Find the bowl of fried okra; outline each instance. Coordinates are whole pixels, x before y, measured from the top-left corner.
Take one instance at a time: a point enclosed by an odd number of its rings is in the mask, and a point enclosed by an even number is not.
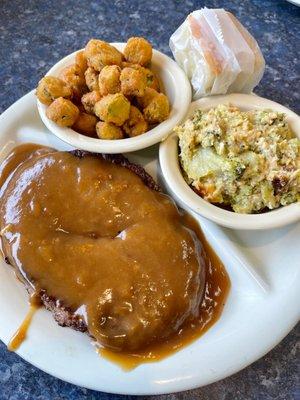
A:
[[[93,152],[117,153],[134,151],[150,146],[163,140],[181,120],[185,116],[191,100],[191,90],[190,85],[184,73],[172,59],[152,47],[146,39],[139,37],[132,37],[125,43],[110,43],[97,39],[91,39],[84,49],[72,53],[55,64],[39,82],[36,89],[37,102],[40,115],[47,128],[58,137],[74,147]]]

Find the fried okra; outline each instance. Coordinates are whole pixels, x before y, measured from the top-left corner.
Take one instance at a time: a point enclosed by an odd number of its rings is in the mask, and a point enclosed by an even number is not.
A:
[[[99,76],[98,82],[100,93],[104,96],[108,94],[113,94],[117,93],[121,91],[120,78],[121,70],[119,66],[115,65],[109,65],[111,66],[106,66],[100,71]]]
[[[146,78],[146,83],[147,87],[154,89],[158,92],[160,92],[160,84],[158,79],[154,72],[147,68],[140,66],[142,65],[130,63],[125,61],[126,62],[122,62],[122,68],[126,68],[126,67],[140,70],[145,76]]]
[[[132,137],[139,135],[147,131],[149,125],[161,122],[169,116],[169,102],[165,95],[160,93],[160,83],[155,73],[151,70],[149,65],[152,57],[152,46],[147,40],[141,37],[131,37],[127,42],[124,51],[124,55],[116,48],[107,42],[96,39],[91,39],[83,50],[76,53],[74,64],[67,67],[61,72],[59,77],[45,77],[38,84],[36,95],[41,102],[49,106],[46,115],[60,126],[72,126],[74,130],[96,138],[96,134],[103,139],[119,139],[127,136]]]
[[[86,56],[85,55],[84,50],[81,51],[77,53],[76,52],[75,59],[75,63],[81,71],[83,73],[85,72],[88,67],[87,62]]]
[[[169,115],[170,109],[168,98],[164,94],[160,93],[153,98],[143,111],[144,116],[147,122],[151,123],[149,124],[159,123],[167,119]]]
[[[62,97],[66,98],[70,98],[72,94],[72,90],[62,79],[55,77],[50,76],[46,76],[40,80],[36,91],[36,95],[40,102],[46,105],[50,105],[56,98]]]
[[[121,85],[121,92],[126,96],[135,96],[139,97],[143,96],[147,85],[146,77],[144,73],[138,69],[130,68],[127,67],[122,70],[120,77]]]
[[[97,123],[96,128],[97,135],[100,139],[111,140],[122,139],[124,136],[121,128],[113,124],[108,122],[103,122],[101,121]]]
[[[132,137],[137,136],[146,132],[148,127],[148,125],[143,116],[143,115],[137,107],[131,105],[130,110],[129,119],[127,120],[123,126],[123,128],[126,133],[129,137]]]
[[[95,114],[94,109],[95,104],[100,100],[102,96],[101,95],[99,91],[95,90],[95,91],[90,92],[83,95],[81,99],[81,102],[86,112],[90,114]]]
[[[158,92],[160,92],[160,84],[158,78],[154,72],[147,68],[143,68],[143,71],[146,76],[147,86],[148,87],[157,91]]]
[[[79,111],[78,107],[74,105],[71,101],[62,97],[59,97],[53,101],[47,109],[46,114],[49,119],[53,121],[60,126],[65,127],[70,127],[74,124],[77,119],[79,115]]]
[[[127,67],[140,70],[145,76],[146,78],[146,83],[147,87],[151,88],[157,91],[158,92],[160,92],[160,84],[158,79],[155,73],[148,68],[142,67],[141,65],[137,64],[130,63],[125,61],[126,62],[122,62],[122,68],[126,68]]]
[[[122,55],[116,48],[112,46],[108,43],[100,40],[95,39],[91,39],[87,44],[85,49],[85,53],[87,60],[89,66],[93,67],[96,71],[100,72],[102,68],[106,65],[116,65],[120,66],[122,61]]]
[[[155,90],[150,88],[146,88],[143,96],[138,98],[137,99],[138,106],[142,109],[146,108],[150,103],[159,93]]]
[[[74,64],[67,67],[62,70],[59,77],[72,89],[72,95],[77,99],[81,97],[87,90],[84,74],[80,68],[75,64]]]
[[[150,43],[145,39],[141,37],[131,37],[127,42],[126,46],[124,50],[124,54],[125,58],[128,62],[135,63],[142,65],[146,65],[150,63],[151,62],[152,54],[152,47]]]
[[[132,68],[136,68],[134,69],[141,68],[141,65],[133,63],[131,63],[126,61],[122,61],[121,66],[122,69],[127,67]]]
[[[126,97],[120,93],[115,94],[110,94],[104,97],[99,101],[95,105],[94,110],[96,115],[102,120],[106,122],[110,122],[115,124],[115,125],[119,126],[123,125],[126,120],[128,119],[130,110],[130,103]]]
[[[85,113],[80,113],[78,117],[72,127],[74,130],[78,132],[89,136],[94,137],[96,136],[96,128],[97,118],[93,115]]]
[[[98,80],[99,74],[94,68],[90,67],[89,66],[85,72],[85,80],[88,87],[90,91],[100,90],[99,89]]]

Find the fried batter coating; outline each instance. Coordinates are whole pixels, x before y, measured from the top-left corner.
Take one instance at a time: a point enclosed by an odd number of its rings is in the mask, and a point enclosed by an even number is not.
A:
[[[115,65],[111,65],[109,66],[105,66],[101,71],[99,75],[98,82],[99,88],[101,95],[113,94],[117,93],[121,91],[120,78],[121,70],[119,66]]]
[[[143,111],[145,119],[145,120],[151,124],[155,123],[159,123],[167,119],[169,115],[170,109],[168,98],[164,94],[160,93],[158,95],[153,98]]]
[[[100,40],[95,39],[91,39],[87,44],[85,49],[85,53],[87,60],[89,66],[93,67],[96,71],[100,72],[102,68],[106,65],[116,65],[120,66],[122,61],[122,55],[116,48],[112,46],[108,43]]]
[[[79,115],[79,111],[78,107],[73,104],[70,100],[59,97],[53,101],[47,109],[46,114],[49,119],[53,121],[60,126],[65,127],[71,127],[75,122]]]
[[[90,114],[95,114],[94,109],[95,104],[100,100],[102,96],[101,95],[99,91],[95,90],[95,91],[90,92],[83,95],[81,99],[82,104],[86,112]]]
[[[146,76],[145,75],[142,71],[138,69],[130,68],[127,67],[122,70],[120,77],[121,85],[121,92],[126,96],[135,96],[140,97],[144,95],[145,90],[147,86]]]
[[[142,109],[146,108],[150,103],[159,93],[155,90],[150,88],[146,88],[143,96],[138,98],[137,99],[138,106]]]
[[[100,139],[111,140],[122,139],[124,136],[121,128],[113,124],[108,122],[103,122],[101,121],[97,123],[96,128],[97,135]]]
[[[96,135],[96,128],[97,118],[93,115],[85,113],[80,113],[78,117],[72,127],[74,130],[78,132],[88,136],[95,137]]]
[[[55,77],[50,76],[46,76],[39,81],[38,86],[36,90],[36,95],[40,102],[49,106],[56,98],[61,97],[70,98],[72,94],[72,90],[62,79]]]
[[[83,72],[82,71],[76,64],[74,64],[67,67],[62,70],[59,77],[67,84],[71,87],[73,94],[74,97],[78,99],[79,98],[87,91],[87,88]]]
[[[126,60],[131,63],[136,63],[142,65],[146,65],[151,62],[152,54],[152,47],[150,43],[145,39],[141,37],[131,37],[127,42],[126,46],[124,50],[124,55]]]
[[[125,67],[137,69],[142,68],[141,65],[138,64],[125,61],[122,61],[121,66],[122,69],[127,68]]]
[[[130,107],[130,103],[123,94],[119,93],[115,94],[110,94],[104,97],[99,101],[95,105],[94,110],[96,115],[102,120],[106,122],[111,122],[118,126],[122,126],[129,117]]]
[[[99,89],[98,80],[99,74],[94,68],[90,67],[89,66],[85,72],[85,80],[88,87],[90,91],[100,90]]]
[[[155,73],[151,70],[147,68],[142,67],[143,69],[143,71],[146,76],[147,83],[147,87],[148,87],[157,91],[158,92],[160,92],[160,84],[158,78]]]
[[[88,66],[87,64],[87,60],[85,55],[84,50],[80,51],[81,52],[76,53],[75,58],[75,63],[81,71],[83,73],[85,72]]]
[[[127,62],[125,61],[126,62],[122,62],[122,68],[126,68],[127,67],[140,70],[146,76],[147,86],[157,91],[158,92],[160,92],[160,84],[158,79],[156,75],[153,71],[148,68],[142,67],[141,65]]]
[[[129,119],[127,120],[123,126],[123,128],[126,133],[129,137],[132,137],[137,136],[146,132],[148,127],[148,125],[143,116],[143,115],[137,107],[131,105],[130,110]]]

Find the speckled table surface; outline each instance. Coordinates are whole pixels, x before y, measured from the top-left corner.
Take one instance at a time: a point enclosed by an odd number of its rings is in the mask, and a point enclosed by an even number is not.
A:
[[[214,0],[206,1],[154,0],[148,3],[135,0],[122,1],[36,0],[0,0],[0,80],[1,84],[0,99],[0,112],[4,111],[7,107],[34,87],[43,74],[60,58],[83,46],[90,37],[98,37],[110,41],[124,41],[133,34],[147,37],[155,47],[170,55],[168,40],[170,35],[183,20],[188,13],[205,5],[212,8],[223,7],[233,12],[257,39],[265,56],[267,65],[265,75],[256,92],[261,95],[279,102],[299,113],[300,109],[299,83],[300,9],[282,0],[267,1],[257,0]],[[206,387],[183,393],[158,396],[158,400],[193,399],[210,400],[237,400],[300,399],[299,377],[299,336],[300,330],[298,326],[272,351],[263,358],[234,376]],[[97,399],[122,400],[134,398],[130,396],[120,396],[94,392],[65,383],[42,372],[20,359],[17,355],[8,352],[4,345],[0,342],[0,400],[42,400]]]

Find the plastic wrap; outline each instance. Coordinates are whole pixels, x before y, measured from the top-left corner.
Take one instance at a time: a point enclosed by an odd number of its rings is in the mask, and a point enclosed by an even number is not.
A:
[[[248,93],[258,84],[263,75],[265,64],[262,54],[256,41],[234,16],[222,9],[209,9],[205,8],[192,12],[170,38],[170,47],[177,62],[184,70],[191,82],[194,93],[194,99],[209,95],[235,92]]]

